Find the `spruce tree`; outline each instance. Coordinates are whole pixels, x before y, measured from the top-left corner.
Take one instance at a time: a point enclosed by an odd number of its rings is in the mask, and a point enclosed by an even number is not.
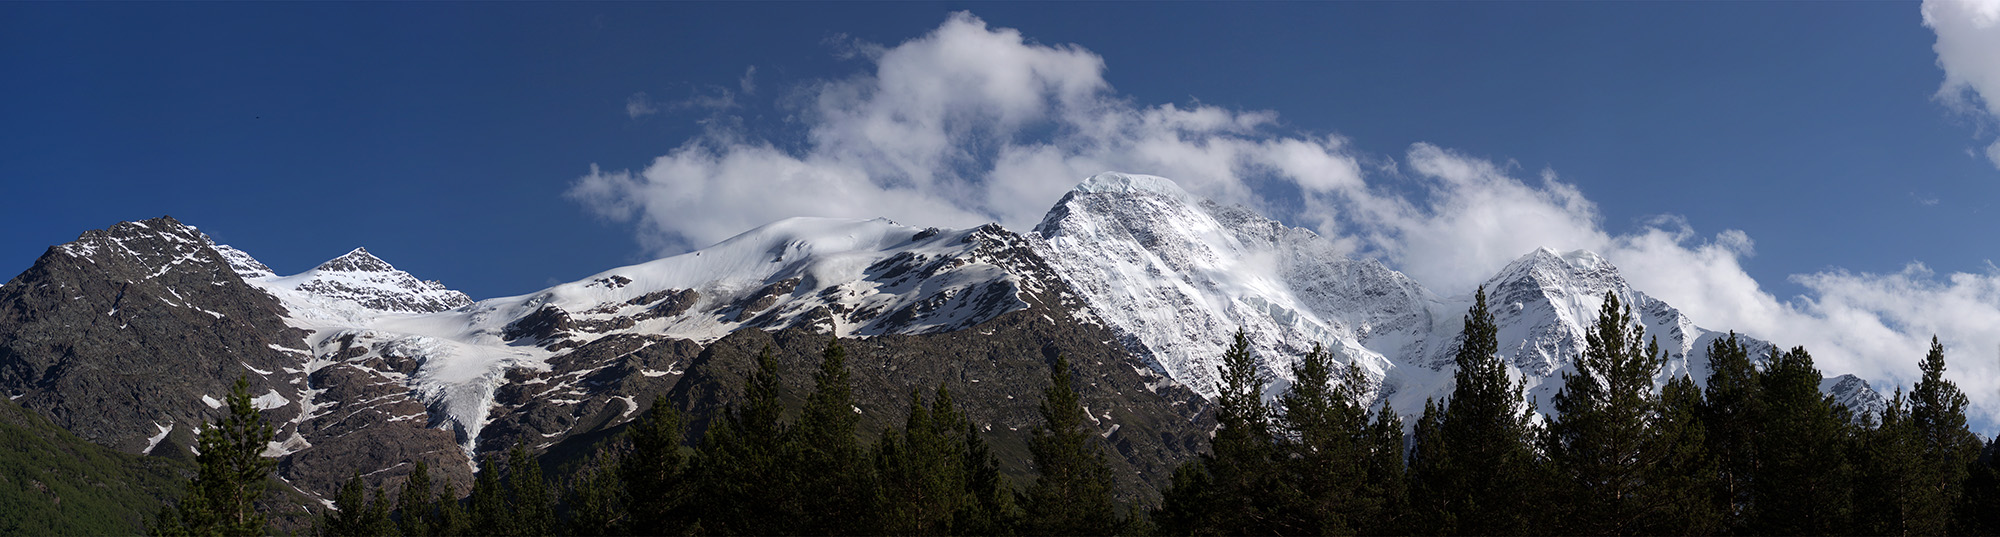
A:
[[[1766,367],[1759,376],[1763,409],[1759,421],[1761,431],[1756,448],[1757,465],[1751,487],[1756,519],[1749,531],[1764,534],[1838,534],[1851,530],[1853,466],[1848,454],[1853,437],[1849,411],[1818,391],[1822,378],[1803,346],[1781,354],[1774,349]]]
[[[1405,533],[1405,516],[1409,510],[1405,456],[1405,437],[1402,419],[1388,402],[1384,402],[1368,432],[1365,502],[1356,527],[1362,534],[1373,535]]]
[[[1926,495],[1919,484],[1923,481],[1917,432],[1909,415],[1909,400],[1899,387],[1880,416],[1880,423],[1873,428],[1862,432],[1857,457],[1854,522],[1860,533],[1876,535],[1915,535],[1911,525],[1921,502],[1935,502],[1936,498]]]
[[[1351,363],[1344,367],[1336,388],[1332,358],[1318,345],[1293,367],[1294,383],[1280,399],[1285,432],[1281,445],[1288,490],[1295,495],[1278,518],[1287,533],[1329,535],[1357,533],[1379,502],[1369,489],[1372,440],[1362,395],[1367,380],[1358,365]]]
[[[1000,470],[997,458],[979,435],[975,426],[968,420],[964,432],[966,443],[963,465],[967,472],[967,489],[973,499],[955,518],[954,529],[959,535],[1013,535],[1021,516],[1016,503],[1016,493]]]
[[[873,490],[871,467],[865,465],[855,431],[859,416],[854,402],[845,351],[836,338],[823,351],[819,370],[814,374],[815,386],[802,409],[790,443],[796,456],[791,466],[800,469],[800,480],[796,495],[806,517],[799,532],[809,534],[842,534],[859,533],[871,526]]]
[[[1966,535],[1991,535],[2000,534],[2000,465],[1996,465],[1995,451],[2000,448],[2000,437],[1987,442],[1980,455],[1970,467],[1965,485],[1965,490],[1958,505],[1954,525],[1954,532]]]
[[[456,537],[470,534],[472,526],[470,517],[461,502],[454,485],[446,483],[437,497],[435,515],[430,524],[433,534],[440,537]]]
[[[632,530],[663,535],[679,535],[691,532],[694,515],[688,510],[694,493],[686,455],[681,452],[685,429],[683,416],[662,396],[654,399],[648,411],[631,425],[628,434],[633,448],[618,464],[617,473],[629,498],[628,510]],[[607,502],[615,502],[616,498],[603,498]]]
[[[1023,533],[1035,535],[1113,535],[1121,532],[1124,524],[1116,512],[1110,468],[1085,421],[1085,415],[1072,382],[1069,362],[1059,354],[1052,367],[1050,388],[1046,388],[1040,410],[1044,423],[1033,432],[1029,447],[1038,477],[1021,498]]]
[[[1278,454],[1275,446],[1271,411],[1262,399],[1266,382],[1249,347],[1246,334],[1239,329],[1232,345],[1225,353],[1219,370],[1221,381],[1216,401],[1218,428],[1211,441],[1211,453],[1203,457],[1217,491],[1216,501],[1210,507],[1218,510],[1217,517],[1221,527],[1201,530],[1250,534],[1273,534],[1287,531],[1279,523],[1279,510],[1286,502],[1284,485],[1277,467]],[[1313,529],[1295,528],[1302,533]]]
[[[1662,438],[1659,417],[1660,400],[1652,385],[1663,359],[1655,338],[1650,344],[1628,305],[1621,305],[1616,295],[1607,291],[1596,324],[1586,335],[1585,352],[1574,362],[1574,372],[1563,373],[1564,385],[1551,401],[1555,411],[1550,417],[1544,449],[1561,480],[1555,486],[1562,509],[1558,515],[1565,533],[1603,535],[1653,534],[1666,525],[1672,503],[1656,478],[1672,476],[1659,467],[1667,463],[1676,439]]]
[[[1941,534],[1950,529],[1953,508],[1960,500],[1969,467],[1979,456],[1982,443],[1967,427],[1965,411],[1969,398],[1951,381],[1943,378],[1946,365],[1942,346],[1934,335],[1927,354],[1920,366],[1922,377],[1910,394],[1910,420],[1917,438],[1921,464],[1918,475],[1924,480],[1918,484],[1923,497],[1934,500],[1920,505],[1912,518],[1911,530],[1917,533]]]
[[[369,515],[365,485],[358,470],[354,470],[350,479],[337,491],[334,499],[333,512],[322,515],[325,520],[321,526],[329,537],[355,537],[372,535],[372,525],[368,519]]]
[[[1540,510],[1533,493],[1542,481],[1532,445],[1531,410],[1523,401],[1524,384],[1512,382],[1498,354],[1497,330],[1482,286],[1476,293],[1455,358],[1454,387],[1449,400],[1428,407],[1420,420],[1410,467],[1410,500],[1414,511],[1411,529],[1419,533],[1509,535],[1534,531],[1533,515]]]
[[[509,508],[504,486],[499,479],[500,472],[495,467],[492,455],[482,458],[468,501],[469,505],[467,533],[475,535],[495,536],[512,534],[514,523],[512,513]]]
[[[1736,534],[1751,533],[1750,525],[1755,517],[1751,484],[1758,468],[1756,450],[1761,441],[1763,408],[1760,373],[1752,363],[1747,350],[1733,332],[1726,337],[1713,340],[1707,350],[1709,375],[1700,412],[1708,452],[1716,461],[1717,470],[1711,495],[1719,532]]]
[[[167,535],[259,536],[267,533],[265,516],[255,509],[255,501],[262,493],[275,462],[261,455],[274,434],[272,426],[264,421],[250,400],[247,377],[238,377],[227,399],[228,414],[201,432],[198,439],[197,474],[177,505],[164,508],[158,520],[148,529],[153,533]]]
[[[507,465],[508,479],[508,505],[513,516],[513,522],[506,533],[510,535],[534,536],[549,535],[556,529],[553,508],[554,502],[537,459],[530,455],[522,445],[516,445],[510,451]]]
[[[1721,515],[1714,501],[1713,493],[1719,472],[1717,460],[1707,449],[1706,429],[1701,416],[1703,403],[1701,391],[1688,376],[1671,379],[1660,391],[1660,409],[1651,425],[1663,457],[1643,476],[1653,488],[1647,499],[1655,503],[1649,507],[1655,515],[1638,531],[1660,535],[1711,535],[1720,531]]]
[[[597,536],[624,535],[625,509],[626,502],[618,468],[611,466],[599,466],[580,472],[571,479],[563,498],[568,515],[564,525],[566,534],[576,536]],[[665,528],[654,526],[639,526],[647,534],[670,534]]]
[[[964,417],[956,410],[947,390],[941,384],[930,405],[926,405],[921,392],[913,390],[906,422],[901,431],[885,430],[876,449],[878,515],[883,533],[941,535],[954,533],[954,523],[962,511],[971,508],[974,497],[968,483]]]
[[[728,535],[796,534],[804,514],[794,498],[799,468],[789,466],[787,427],[781,420],[780,382],[772,350],[767,346],[757,355],[757,369],[745,377],[744,400],[710,422],[691,470],[699,488],[689,509],[696,517],[695,532]]]
[[[431,483],[428,468],[424,461],[416,461],[412,471],[406,479],[398,498],[398,523],[401,534],[406,537],[428,537],[433,535],[430,522],[433,509]]]

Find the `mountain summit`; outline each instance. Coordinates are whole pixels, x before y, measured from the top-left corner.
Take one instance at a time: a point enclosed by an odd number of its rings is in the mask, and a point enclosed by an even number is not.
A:
[[[517,445],[565,457],[613,434],[660,397],[691,416],[691,431],[741,396],[741,378],[766,346],[786,368],[788,397],[803,397],[818,350],[837,337],[847,347],[863,427],[898,425],[912,391],[946,387],[969,403],[967,413],[1012,473],[1026,475],[1026,437],[1049,366],[1061,355],[1074,364],[1086,414],[1129,490],[1152,490],[1196,452],[1214,424],[1208,398],[1217,393],[1219,359],[1239,329],[1247,336],[1274,395],[1290,386],[1292,365],[1316,345],[1368,373],[1372,399],[1408,412],[1450,392],[1453,361],[1470,296],[1442,297],[1376,259],[1354,257],[1335,241],[1240,208],[1200,198],[1162,177],[1108,172],[1085,179],[1025,235],[992,224],[968,229],[919,228],[880,219],[793,218],[767,224],[698,251],[614,269],[530,293],[481,301],[396,268],[361,247],[288,277],[172,218],[121,223],[49,249],[34,266],[1,287],[0,391],[88,440],[133,453],[185,453],[197,428],[215,417],[229,381],[245,376],[279,435],[265,453],[281,459],[277,476],[308,496],[326,497],[356,469],[392,489],[413,461],[425,461],[458,490],[469,489],[473,460]],[[1656,382],[1683,375],[1705,380],[1707,344],[1721,335],[1629,285],[1611,262],[1591,252],[1541,249],[1524,255],[1485,281],[1505,360],[1546,403],[1578,356],[1606,292],[1619,297],[1670,355]],[[1857,377],[1830,377],[1821,388],[1863,414],[1881,409],[1881,397]]]

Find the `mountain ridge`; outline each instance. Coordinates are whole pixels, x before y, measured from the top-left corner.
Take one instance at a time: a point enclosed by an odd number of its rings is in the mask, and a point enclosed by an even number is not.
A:
[[[1408,412],[1449,391],[1452,354],[1469,297],[1442,297],[1376,259],[1353,257],[1319,234],[1194,196],[1165,178],[1109,172],[1088,178],[1061,199],[1035,229],[1021,234],[991,224],[967,229],[916,228],[881,219],[793,218],[767,224],[694,252],[617,268],[531,293],[476,301],[435,281],[420,280],[359,247],[299,274],[280,276],[256,259],[169,217],[115,225],[52,248],[37,265],[0,287],[0,303],[16,313],[0,319],[0,389],[95,442],[136,453],[191,442],[190,428],[213,415],[224,377],[250,376],[264,413],[281,427],[267,454],[282,458],[278,476],[313,494],[328,495],[352,467],[386,470],[371,482],[393,485],[405,463],[421,459],[466,491],[474,459],[513,443],[553,452],[615,431],[655,398],[671,394],[693,416],[728,403],[727,372],[698,364],[744,359],[715,357],[713,346],[750,327],[797,343],[822,338],[898,341],[935,351],[929,363],[882,348],[881,366],[923,372],[913,377],[882,376],[870,386],[890,392],[937,381],[980,392],[955,359],[1010,364],[983,372],[985,382],[1042,383],[1053,352],[1092,356],[1090,398],[1149,411],[1092,416],[1106,444],[1154,487],[1176,461],[1191,456],[1215,381],[1215,363],[1235,329],[1247,331],[1274,396],[1290,385],[1290,366],[1316,343],[1364,369],[1374,385],[1367,396]],[[1656,382],[1683,374],[1705,381],[1706,344],[1722,336],[1629,285],[1611,263],[1594,253],[1543,248],[1524,254],[1485,282],[1501,330],[1502,356],[1546,406],[1608,291],[1627,304],[1670,354]],[[48,374],[57,363],[130,363],[131,352],[99,348],[90,337],[122,342],[124,326],[52,336],[26,328],[94,322],[144,310],[154,335],[121,345],[140,349],[173,332],[222,324],[238,327],[163,353],[208,365],[118,382],[165,389],[163,397],[79,413],[75,398],[117,388],[82,373]],[[1821,389],[1866,413],[1883,402],[1864,380],[1844,375],[1827,378]],[[872,395],[865,408],[894,413],[898,393]],[[991,424],[1013,419],[989,409],[974,413]],[[128,292],[143,297],[140,310],[120,310]],[[1031,329],[1042,344],[999,331]]]

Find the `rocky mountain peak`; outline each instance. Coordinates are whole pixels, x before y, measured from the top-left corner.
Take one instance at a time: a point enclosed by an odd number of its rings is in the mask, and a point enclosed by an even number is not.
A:
[[[364,247],[358,247],[348,253],[325,262],[314,268],[313,270],[325,272],[393,272],[397,271],[392,265],[368,252]]]
[[[450,310],[471,304],[472,300],[464,293],[450,289],[436,280],[423,280],[399,269],[362,248],[357,249],[325,262],[311,270],[293,276],[259,278],[255,280],[261,286],[292,291],[329,301],[348,301],[368,310],[396,313],[432,313]]]

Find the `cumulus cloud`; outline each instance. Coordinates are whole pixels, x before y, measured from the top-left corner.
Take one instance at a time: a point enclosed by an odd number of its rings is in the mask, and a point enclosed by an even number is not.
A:
[[[1253,209],[1319,231],[1353,254],[1380,257],[1443,295],[1465,294],[1506,264],[1537,247],[1594,250],[1616,263],[1635,287],[1677,306],[1705,327],[1735,330],[1784,345],[1806,345],[1829,373],[1851,372],[1878,382],[1909,385],[1931,334],[1942,335],[1952,354],[1952,377],[1972,394],[1990,424],[2000,403],[2000,270],[1939,276],[1918,265],[1894,274],[1826,272],[1795,277],[1812,295],[1782,299],[1763,289],[1741,266],[1756,248],[1749,234],[1734,229],[1702,236],[1683,218],[1665,216],[1642,222],[1635,231],[1607,232],[1595,203],[1551,171],[1532,172],[1429,144],[1415,144],[1398,158],[1363,156],[1338,135],[1290,130],[1272,111],[1238,110],[1202,104],[1144,104],[1118,94],[1105,79],[1105,60],[1077,45],[1046,45],[960,12],[926,35],[887,47],[838,36],[828,41],[840,57],[867,62],[872,69],[849,77],[806,84],[783,95],[796,131],[774,139],[747,130],[743,121],[703,121],[710,128],[636,171],[593,168],[567,194],[604,218],[636,223],[639,240],[652,254],[673,254],[709,244],[765,223],[794,216],[886,217],[912,225],[964,227],[994,221],[1021,232],[1033,227],[1063,193],[1090,174],[1112,170],[1168,176],[1196,195]],[[1974,68],[1946,67],[1968,89],[1990,106],[1995,94]],[[715,87],[705,103],[682,103],[724,114],[736,107],[733,92]],[[752,67],[737,84],[746,97],[756,89]],[[1927,22],[1936,10],[1967,6],[1925,4]],[[1942,59],[1949,28],[1938,23]]]
[[[2000,0],[1925,0],[1921,8],[1923,23],[1937,34],[1937,41],[1933,48],[1938,56],[1937,63],[1947,77],[1936,95],[1939,100],[1962,112],[1984,118],[1989,124],[2000,119]],[[1985,156],[2000,168],[2000,141],[1995,141],[1984,150]]]

